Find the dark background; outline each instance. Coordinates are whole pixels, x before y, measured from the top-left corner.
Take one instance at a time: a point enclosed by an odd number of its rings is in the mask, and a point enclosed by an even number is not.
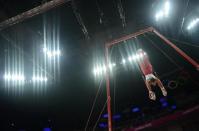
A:
[[[106,100],[105,84],[103,78],[95,78],[92,71],[95,64],[104,59],[104,46],[105,42],[112,40],[150,26],[154,27],[163,34],[194,59],[199,62],[198,44],[199,40],[198,33],[198,28],[191,32],[186,31],[188,21],[198,14],[198,9],[199,1],[195,0],[190,0],[187,7],[187,0],[173,0],[170,15],[168,19],[158,22],[155,21],[154,16],[158,6],[163,1],[157,0],[122,0],[122,4],[125,15],[126,23],[126,27],[122,27],[122,21],[117,6],[118,0],[75,0],[76,7],[88,32],[89,40],[84,34],[75,16],[71,2],[29,19],[1,31],[0,40],[1,85],[0,92],[0,118],[2,130],[17,130],[21,129],[32,130],[41,130],[45,127],[50,127],[55,130],[74,130],[76,129],[83,130],[86,124],[100,81],[102,80],[102,84],[93,114],[90,122],[89,127],[93,127]],[[124,67],[120,64],[121,60],[121,56],[127,57],[127,49],[144,48],[148,54],[155,70],[162,80],[168,81],[180,76],[182,71],[186,72],[190,75],[186,80],[187,84],[183,85],[184,88],[180,90],[172,90],[168,89],[168,100],[176,100],[175,96],[180,92],[185,93],[187,97],[191,97],[192,93],[189,93],[189,88],[193,88],[190,92],[198,91],[198,74],[194,68],[177,54],[174,50],[169,47],[154,34],[148,33],[144,36],[140,36],[133,40],[111,48],[111,60],[115,61],[118,65],[111,76],[112,110],[113,114],[120,113],[126,109],[134,106],[145,107],[151,107],[159,105],[159,101],[153,102],[149,100],[141,74],[135,65]],[[41,52],[41,47],[43,40],[43,33],[44,21],[46,21],[47,31],[52,32],[54,28],[59,29],[60,46],[62,51],[59,66],[59,73],[50,73],[54,78],[49,78],[48,83],[43,89],[41,85],[35,92],[31,83],[25,84],[23,93],[19,93],[21,89],[12,87],[9,92],[5,89],[3,77],[5,66],[5,56],[8,50],[23,49],[23,53],[25,68],[25,73],[31,77],[33,54],[35,53],[39,55]],[[28,10],[41,4],[42,0],[22,0],[18,1],[8,0],[0,0],[0,20],[3,21],[11,17]],[[177,69],[181,69],[171,74],[166,74]],[[158,94],[158,100],[161,96],[159,89],[157,90]],[[198,103],[198,99],[192,99],[193,103]],[[181,27],[183,17],[186,19]],[[164,56],[164,51],[168,56]],[[155,42],[152,45],[151,41]]]

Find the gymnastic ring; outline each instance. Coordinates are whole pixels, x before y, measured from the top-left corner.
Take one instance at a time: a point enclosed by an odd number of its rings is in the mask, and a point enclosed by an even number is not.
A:
[[[178,82],[173,80],[172,80],[170,81],[169,81],[167,86],[169,87],[167,88],[174,89],[178,87]],[[175,86],[172,86],[173,83]]]

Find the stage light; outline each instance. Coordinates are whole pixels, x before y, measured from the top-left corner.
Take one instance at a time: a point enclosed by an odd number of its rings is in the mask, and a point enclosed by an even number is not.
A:
[[[5,74],[4,76],[4,80],[9,81],[24,81],[25,79],[26,78],[22,75],[16,74]]]
[[[94,74],[97,75],[98,73],[98,69],[96,67],[94,70]]]
[[[106,65],[99,65],[101,66],[97,66],[97,67],[93,69],[93,72],[95,76],[97,75],[101,75],[105,73],[107,70]],[[112,68],[116,66],[116,63],[110,63],[108,66],[110,70],[114,69]]]
[[[163,97],[162,97],[158,100],[162,103],[166,101],[167,100]]]
[[[168,103],[167,102],[163,102],[162,105],[162,107],[167,107],[168,105]]]
[[[163,8],[161,8],[161,10],[156,13],[155,17],[156,21],[159,21],[161,19],[169,16],[170,6],[169,0],[168,2],[167,0],[164,4]]]
[[[110,63],[109,65],[109,69],[112,70],[113,66],[114,65]]]
[[[132,57],[132,61],[133,59],[135,61],[137,58],[136,54],[135,56],[134,54]]]
[[[51,128],[44,128],[43,131],[52,131]]]
[[[167,17],[169,13],[170,7],[170,3],[167,1],[166,0],[164,7],[164,16]]]
[[[103,64],[103,68],[102,68],[105,73],[106,71],[106,66],[104,65]]]
[[[57,56],[60,56],[61,55],[61,51],[59,50],[52,50],[54,51],[48,50],[45,46],[43,49],[44,54],[48,56],[49,58]]]
[[[103,114],[103,118],[108,118],[108,114]]]
[[[135,113],[140,111],[141,110],[137,107],[133,107],[135,108],[132,108],[132,112],[134,112]]]
[[[112,63],[112,66],[115,67],[117,65],[114,63]]]
[[[33,82],[47,82],[48,78],[47,80],[47,77],[35,76],[33,76],[32,79]]]
[[[157,21],[164,16],[164,13],[162,11],[158,12],[155,16],[156,20]]]
[[[125,64],[126,62],[126,60],[124,59],[122,59],[122,63]]]
[[[98,70],[94,69],[93,70],[94,75],[97,75],[97,71]]]
[[[45,47],[43,49],[44,54],[45,53],[49,50]]]
[[[132,62],[134,59],[135,63],[136,61],[142,59],[146,53],[145,52],[143,53],[137,53],[128,57],[128,59],[122,59],[121,65],[122,64],[126,64],[128,62]],[[101,64],[97,65],[93,70],[93,73],[95,76],[104,74],[105,72],[106,74],[107,69],[105,64]],[[108,67],[110,71],[111,70],[112,72],[112,70],[116,65],[116,63],[109,63]]]
[[[128,58],[129,62],[133,61],[132,60],[132,57],[130,55]]]
[[[58,50],[56,51],[47,51],[47,56],[50,57],[60,56],[61,52]]]
[[[188,26],[187,29],[189,30],[195,27],[199,22],[199,18],[195,18],[197,19],[192,20]]]
[[[133,60],[137,60],[141,57],[139,56],[141,55],[137,54],[133,56]]]
[[[172,109],[174,110],[178,107],[176,105],[172,105],[171,108]]]
[[[115,114],[117,115],[113,115],[113,119],[116,120],[117,120],[121,118],[121,115],[119,114]]]
[[[106,128],[108,125],[105,123],[99,123],[99,127],[102,128]]]
[[[5,80],[10,80],[11,79],[11,75],[9,74],[5,74],[4,77]]]

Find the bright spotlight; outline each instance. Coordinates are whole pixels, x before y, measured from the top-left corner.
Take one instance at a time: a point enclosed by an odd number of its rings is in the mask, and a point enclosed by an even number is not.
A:
[[[100,69],[101,71],[100,67],[97,67],[96,71],[97,69],[97,74],[100,74]]]
[[[48,78],[47,80],[47,77],[35,76],[33,76],[32,79],[33,82],[47,82]]]
[[[115,67],[117,65],[114,63],[112,63],[112,66]]]
[[[51,58],[51,57],[60,56],[61,55],[61,51],[59,50],[54,50],[52,51],[48,50],[45,46],[43,49],[44,54]]]
[[[94,75],[98,74],[97,73],[97,70],[95,68],[93,71]]]
[[[129,62],[133,61],[132,60],[132,57],[130,55],[128,58]]]
[[[109,69],[112,70],[113,66],[113,64],[109,64]]]
[[[43,49],[44,54],[45,53],[49,50],[45,47]]]
[[[93,70],[94,74],[95,75],[99,75],[103,73],[104,67],[100,67],[98,66]]]
[[[122,59],[122,63],[125,64],[126,62],[126,60],[124,59]]]
[[[99,73],[102,74],[103,72],[103,67],[100,67],[99,69]]]
[[[192,21],[191,22],[188,26],[187,29],[189,30],[195,27],[199,22],[199,18],[197,18]]]
[[[4,80],[11,81],[24,81],[25,79],[25,77],[23,75],[15,74],[10,75],[12,74],[5,74],[4,76]]]
[[[140,56],[138,55],[140,54],[137,54],[133,56],[134,60],[138,60]]]
[[[11,75],[9,74],[5,74],[4,77],[5,80],[10,80],[11,79]]]
[[[168,17],[169,12],[170,8],[170,4],[167,0],[164,6],[164,16],[167,17]]]
[[[103,65],[103,71],[106,72],[106,67],[107,66]]]
[[[133,55],[132,57],[132,61],[133,59],[134,61],[137,59],[136,55]]]
[[[106,65],[101,65],[103,66],[98,66],[95,68],[93,70],[94,75],[101,75],[105,73],[106,73],[107,69]],[[116,66],[116,63],[110,63],[108,66],[108,67],[110,70],[114,69],[112,68]]]
[[[170,8],[170,4],[169,1],[167,1],[164,3],[164,7],[162,8],[161,9],[161,10],[156,13],[155,17],[156,21],[158,21],[163,18],[166,17],[170,16],[169,15]]]
[[[155,16],[156,20],[157,21],[164,16],[164,13],[162,11],[158,12]]]
[[[59,50],[57,51],[47,51],[47,53],[46,53],[48,57],[60,56],[61,52]]]

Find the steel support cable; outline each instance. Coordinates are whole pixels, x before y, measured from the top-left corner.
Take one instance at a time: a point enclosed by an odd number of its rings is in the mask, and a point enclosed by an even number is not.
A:
[[[122,26],[125,27],[126,27],[125,13],[123,9],[121,0],[118,0],[117,6],[119,11],[120,17],[120,18],[122,21]]]
[[[176,42],[180,42],[178,43],[182,44],[193,47],[199,48],[199,45],[198,45],[191,43],[182,41],[172,38],[167,37],[167,38]]]
[[[88,32],[88,31],[85,25],[81,16],[79,12],[76,4],[74,0],[72,0],[72,5],[73,13],[74,13],[76,18],[78,22],[81,27],[82,31],[84,34],[87,40],[88,39],[90,38]]]
[[[104,23],[103,22],[104,13],[103,12],[99,5],[98,0],[96,0],[96,4],[99,15],[100,19],[100,24]]]
[[[185,19],[186,13],[189,5],[189,1],[191,0],[187,0],[186,7],[184,11],[184,12],[181,25],[180,31],[183,33],[185,33],[183,31],[183,27]]]
[[[108,99],[110,99],[109,97],[104,104],[103,108],[102,109],[96,122],[93,128],[93,131],[95,131],[96,127],[97,127],[97,123],[98,123],[105,108],[107,104]]]
[[[84,130],[86,131],[88,127],[91,116],[94,110],[94,109],[96,102],[97,99],[100,91],[103,80],[103,77],[100,82],[100,84],[98,88],[98,90],[95,96],[95,98],[92,105],[91,110],[89,114],[89,116]]]
[[[168,55],[160,48],[155,44],[153,40],[149,39],[148,36],[147,37],[144,33],[143,36],[149,41],[150,41],[151,44],[161,52],[162,52],[164,56],[165,56],[174,64],[179,68],[180,68],[182,67],[178,64]]]
[[[116,101],[116,80],[117,80],[115,76],[114,79],[114,104],[113,108],[114,106],[113,113],[114,115],[115,113]]]

